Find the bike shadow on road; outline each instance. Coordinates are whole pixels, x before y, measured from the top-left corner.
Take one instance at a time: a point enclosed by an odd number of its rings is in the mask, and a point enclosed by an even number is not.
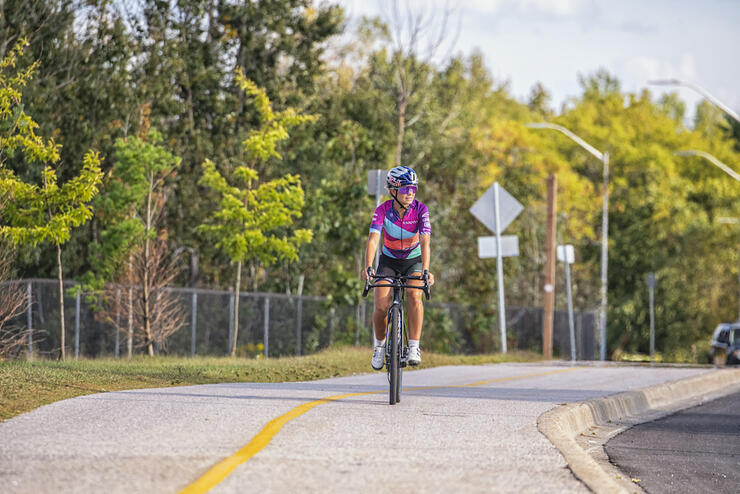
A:
[[[86,399],[102,399],[152,401],[175,397],[189,399],[196,403],[206,399],[250,401],[250,400],[289,401],[300,403],[322,400],[358,403],[385,403],[385,395],[388,391],[387,386],[353,385],[318,383],[232,383],[226,384],[191,386],[176,388],[129,390],[87,396]],[[580,401],[612,394],[617,391],[578,389],[551,389],[516,387],[476,386],[462,387],[454,385],[450,386],[411,386],[403,388],[402,392],[411,400],[415,397],[449,399],[515,401],[550,403],[564,403]],[[367,399],[368,395],[377,395],[379,400]],[[338,398],[343,395],[357,395]],[[265,391],[264,395],[258,392]]]

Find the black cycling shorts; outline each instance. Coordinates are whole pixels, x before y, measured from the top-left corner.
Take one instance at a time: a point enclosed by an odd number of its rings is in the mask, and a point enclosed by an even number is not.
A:
[[[377,271],[376,275],[384,275],[393,274],[403,276],[408,276],[416,272],[422,273],[422,260],[421,256],[404,259],[397,259],[381,254],[379,260]]]

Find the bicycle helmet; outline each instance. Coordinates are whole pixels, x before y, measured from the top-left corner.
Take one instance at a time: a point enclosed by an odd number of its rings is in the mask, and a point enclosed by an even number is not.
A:
[[[418,181],[416,172],[408,166],[396,166],[388,172],[386,180],[388,189],[390,190],[409,185],[418,186]]]

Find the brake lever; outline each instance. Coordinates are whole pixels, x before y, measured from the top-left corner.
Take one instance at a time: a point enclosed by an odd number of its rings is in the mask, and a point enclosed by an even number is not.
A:
[[[373,273],[372,272],[372,267],[368,266],[367,269],[368,279],[366,279],[365,286],[362,295],[363,298],[366,297],[369,291],[370,287],[370,279]]]
[[[428,270],[424,270],[423,274],[424,284],[424,292],[426,297],[426,301],[430,299],[430,293],[429,276],[429,272]]]

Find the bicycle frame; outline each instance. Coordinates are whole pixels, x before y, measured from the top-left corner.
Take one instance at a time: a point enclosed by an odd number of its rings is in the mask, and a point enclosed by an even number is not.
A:
[[[408,351],[407,343],[408,339],[403,303],[406,288],[418,289],[423,290],[428,301],[430,295],[429,290],[428,274],[425,272],[423,276],[376,275],[368,267],[368,276],[363,293],[364,298],[371,288],[384,287],[392,288],[392,301],[387,314],[385,365],[387,370],[389,383],[389,403],[392,405],[400,402],[400,396],[402,376],[402,368],[406,366]],[[423,286],[407,284],[408,280],[420,280],[425,282]],[[386,281],[384,283],[371,283],[370,279]]]

